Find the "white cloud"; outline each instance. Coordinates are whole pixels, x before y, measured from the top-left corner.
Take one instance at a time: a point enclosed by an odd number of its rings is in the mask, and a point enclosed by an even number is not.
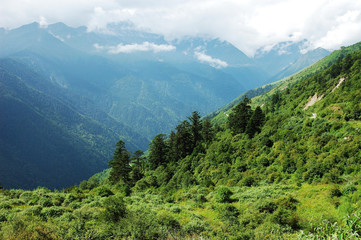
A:
[[[253,55],[256,49],[262,46],[269,46],[281,41],[298,41],[306,38],[312,42],[311,47],[337,48],[343,45],[348,45],[361,40],[361,0],[245,0],[200,0],[196,1],[188,0],[74,0],[51,1],[51,5],[48,0],[2,0],[0,10],[0,27],[13,28],[34,21],[38,21],[41,15],[48,23],[63,22],[71,26],[86,25],[90,31],[106,31],[107,23],[122,21],[132,21],[139,29],[147,29],[155,33],[163,34],[169,39],[180,38],[186,36],[202,36],[217,37],[230,42],[248,55]]]
[[[194,54],[199,61],[203,63],[207,63],[211,66],[218,69],[227,67],[228,65],[228,63],[219,59],[211,57],[212,56],[207,55],[203,52],[201,52],[195,51]]]
[[[47,28],[48,27],[48,23],[45,17],[41,16],[39,22],[39,26],[42,28]]]
[[[176,49],[176,47],[172,45],[164,44],[157,44],[148,42],[144,42],[141,44],[135,44],[137,43],[131,44],[122,45],[121,43],[116,46],[101,46],[98,44],[94,44],[94,47],[98,50],[103,50],[105,49],[110,54],[128,53],[137,52],[142,52],[151,51],[155,53],[160,52],[168,51],[172,51]]]

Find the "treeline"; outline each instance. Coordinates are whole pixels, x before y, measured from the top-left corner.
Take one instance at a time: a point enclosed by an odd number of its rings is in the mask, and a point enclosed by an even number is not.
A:
[[[133,153],[126,150],[124,142],[121,140],[117,143],[113,158],[109,163],[111,170],[109,179],[112,183],[123,182],[132,186],[144,176],[147,170],[155,170],[162,165],[165,169],[169,163],[171,165],[191,155],[195,156],[201,153],[204,154],[208,145],[213,141],[215,134],[221,130],[219,127],[214,127],[209,119],[202,120],[199,112],[195,111],[187,119],[183,121],[175,127],[168,136],[165,134],[159,134],[155,136],[149,145],[149,152],[146,156],[142,156],[143,152],[139,150]],[[244,133],[251,138],[257,133],[261,132],[261,127],[265,120],[265,115],[259,106],[253,111],[250,105],[251,101],[246,95],[242,101],[233,110],[225,127],[231,129],[234,135]]]

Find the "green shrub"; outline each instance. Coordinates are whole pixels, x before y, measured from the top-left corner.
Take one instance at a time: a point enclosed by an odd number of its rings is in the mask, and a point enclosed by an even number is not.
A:
[[[32,206],[25,210],[27,211],[25,212],[27,215],[36,216],[40,216],[41,212],[43,208],[41,206],[37,205],[33,206]]]
[[[49,207],[53,206],[53,204],[51,198],[47,196],[44,196],[40,198],[39,201],[38,200],[40,206],[45,207]]]
[[[332,186],[332,188],[330,190],[330,197],[340,197],[342,196],[342,192],[340,190],[338,186]]]
[[[0,210],[0,224],[2,222],[6,222],[8,218],[8,213],[6,211],[2,210]]]
[[[11,209],[12,207],[11,203],[8,201],[3,201],[5,202],[0,202],[0,209]]]
[[[108,197],[103,203],[103,207],[105,208],[104,215],[105,219],[108,221],[114,222],[118,222],[119,220],[125,216],[126,212],[126,207],[122,197],[115,195]]]
[[[171,214],[169,212],[163,211],[161,211],[157,213],[157,220],[160,225],[165,227],[169,230],[178,230],[181,228],[180,224],[176,218]]]
[[[216,189],[215,197],[215,200],[220,203],[232,202],[231,197],[233,194],[233,193],[229,188],[225,186],[222,186]]]
[[[41,213],[41,216],[45,218],[45,219],[58,217],[62,215],[65,211],[66,210],[62,207],[57,206],[53,206],[51,207],[47,207],[42,209],[40,215]]]
[[[112,195],[114,195],[114,193],[108,188],[104,186],[101,186],[97,188],[96,192],[98,196],[103,197],[108,197]]]
[[[343,189],[343,190],[342,194],[345,195],[351,194],[352,193],[358,190],[357,189],[354,185],[349,185],[347,186]]]
[[[206,222],[197,218],[194,218],[183,226],[183,229],[186,233],[191,234],[200,234],[200,233],[209,231],[211,229],[210,225]]]
[[[240,186],[245,186],[250,187],[254,185],[255,185],[255,180],[253,176],[247,176],[243,178],[240,183],[242,185]]]

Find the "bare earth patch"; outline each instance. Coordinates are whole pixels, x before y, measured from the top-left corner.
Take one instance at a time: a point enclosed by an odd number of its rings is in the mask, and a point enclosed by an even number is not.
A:
[[[315,93],[315,94],[309,101],[305,106],[304,109],[305,111],[308,107],[312,106],[318,101],[322,99],[324,95],[318,96],[317,97],[317,93]]]
[[[341,78],[338,84],[336,84],[338,85],[334,87],[332,91],[333,92],[338,88],[342,85],[341,84],[345,81],[345,78]]]

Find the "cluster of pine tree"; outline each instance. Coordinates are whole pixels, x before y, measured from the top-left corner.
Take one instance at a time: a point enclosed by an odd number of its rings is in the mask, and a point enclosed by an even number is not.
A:
[[[166,166],[168,163],[175,162],[193,153],[193,152],[204,151],[202,144],[206,144],[212,141],[215,133],[213,126],[209,119],[202,120],[199,112],[195,111],[188,118],[175,127],[175,131],[171,131],[170,135],[163,134],[159,134],[155,136],[149,146],[149,153],[146,157],[141,155],[144,153],[140,150],[133,153],[129,152],[125,147],[125,143],[121,140],[117,142],[115,151],[112,160],[109,161],[109,165],[111,169],[109,180],[113,183],[124,182],[122,183],[133,185],[144,176],[145,170],[154,170],[160,166]]]

